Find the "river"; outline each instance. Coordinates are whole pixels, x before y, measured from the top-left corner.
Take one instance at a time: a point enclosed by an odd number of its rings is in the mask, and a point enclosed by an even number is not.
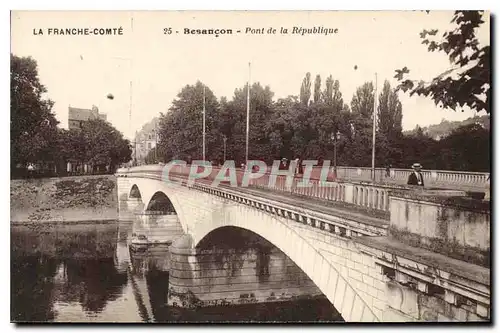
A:
[[[168,289],[168,271],[166,261],[168,257],[168,247],[159,245],[143,249],[134,249],[130,244],[132,226],[131,222],[102,223],[90,223],[66,224],[50,224],[12,225],[11,233],[11,321],[16,322],[251,322],[330,322],[343,320],[326,298],[274,303],[225,306],[183,310],[166,306]]]

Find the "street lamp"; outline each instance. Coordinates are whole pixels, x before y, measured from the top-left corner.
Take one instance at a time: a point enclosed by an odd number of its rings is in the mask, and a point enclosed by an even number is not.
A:
[[[226,143],[227,139],[226,135],[223,135],[223,151],[224,151],[223,156],[224,164],[226,160]]]
[[[250,98],[250,91],[251,71],[251,64],[250,62],[248,63],[249,73],[247,85],[247,98],[246,127],[246,145],[245,162],[245,166],[249,165],[248,164],[249,146],[249,126]]]
[[[131,78],[129,82],[129,132],[131,132],[132,122],[132,98],[133,94],[132,89],[132,77]],[[111,59],[122,61],[126,61],[129,62],[131,72],[133,67],[133,62],[132,58],[120,57],[111,57]],[[132,73],[131,73],[131,77],[132,75]]]
[[[204,83],[203,85],[203,132],[202,137],[203,135],[202,141],[203,141],[202,145],[203,153],[203,161],[205,161],[206,157],[206,105],[205,107],[206,101],[206,91],[205,93],[206,87]]]
[[[157,130],[157,124],[155,121],[155,127],[152,131],[154,135],[155,141],[155,148],[154,146],[155,152],[154,156],[155,158],[155,164],[158,163],[157,150],[157,143],[158,145],[157,139],[158,135]]]
[[[334,144],[334,176],[336,180],[337,178],[337,144],[340,139],[340,133],[338,130],[336,133],[332,133],[331,136],[331,138]]]

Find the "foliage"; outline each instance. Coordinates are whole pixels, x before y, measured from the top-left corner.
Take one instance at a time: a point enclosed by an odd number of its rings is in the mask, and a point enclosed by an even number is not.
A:
[[[300,95],[299,96],[301,103],[307,106],[309,102],[311,95],[311,74],[308,72],[303,80],[300,91]]]
[[[130,161],[131,150],[129,142],[110,124],[102,120],[92,120],[85,122],[82,129],[74,130],[59,129],[54,115],[51,111],[54,102],[42,97],[48,91],[39,81],[37,65],[36,61],[30,57],[18,57],[11,54],[11,171],[18,164],[25,166],[29,163],[52,164],[63,166],[67,161],[77,164],[97,165],[102,164],[110,165],[112,169],[118,164]]]
[[[148,152],[148,153],[145,158],[145,163],[148,164],[154,164],[158,163],[158,154],[157,150],[156,153],[154,148]]]
[[[490,132],[478,124],[472,124],[460,127],[452,132],[449,136],[440,141],[439,145],[441,149],[439,155],[441,167],[445,169],[464,170],[469,170],[488,171],[490,164]]]
[[[454,110],[466,106],[474,110],[490,112],[490,92],[491,88],[490,77],[490,45],[480,47],[476,34],[476,29],[485,22],[482,19],[483,11],[456,11],[451,21],[454,25],[454,29],[445,31],[439,40],[435,38],[439,31],[435,29],[422,31],[420,35],[422,39],[422,44],[427,45],[429,52],[439,51],[445,53],[448,57],[452,67],[446,71],[437,75],[431,82],[427,82],[403,78],[411,71],[406,67],[397,71],[395,76],[400,82],[398,88],[406,92],[409,91],[410,95],[416,94],[431,97],[437,105]]]
[[[351,100],[351,108],[344,102],[339,82],[330,75],[326,80],[324,90],[318,95],[319,75],[315,81],[313,102],[305,104],[308,89],[302,89],[302,96],[290,96],[273,101],[273,93],[268,86],[264,87],[257,82],[252,85],[250,93],[250,109],[249,158],[262,160],[268,163],[279,158],[328,159],[333,161],[335,144],[337,148],[337,161],[339,165],[360,166],[371,166],[374,91],[372,82],[367,82],[357,89]],[[402,132],[402,106],[395,89],[387,81],[378,97],[378,115],[376,149],[376,167],[393,166],[407,168],[415,162],[421,162],[426,168],[450,169],[487,170],[489,154],[485,154],[478,163],[467,162],[460,164],[456,158],[438,158],[446,151],[460,151],[465,144],[456,140],[439,142],[427,136],[419,127],[412,136],[404,136]],[[160,118],[160,143],[158,149],[158,159],[165,162],[175,158],[201,159],[202,107],[202,85],[198,83],[184,87],[168,113]],[[231,100],[222,97],[219,103],[207,86],[207,160],[223,163],[223,137],[227,138],[226,159],[235,160],[238,165],[245,162],[246,136],[246,107],[247,91],[245,86],[236,90]],[[307,87],[310,74],[305,77],[302,87]]]
[[[396,90],[392,90],[388,81],[385,81],[381,94],[379,96],[379,100],[377,112],[377,121],[378,137],[376,143],[376,153],[379,160],[385,161],[386,165],[392,165],[403,159],[403,149],[398,144],[402,138],[402,105],[400,101]]]
[[[64,161],[68,161],[77,164],[102,165],[110,165],[112,168],[120,164],[130,161],[132,152],[129,140],[124,139],[122,134],[118,131],[109,123],[100,119],[94,119],[84,123],[82,129],[60,130],[59,137],[59,148],[60,156]]]
[[[188,85],[184,87],[173,102],[167,114],[162,114],[160,118],[159,131],[159,143],[163,148],[161,153],[168,157],[179,159],[202,159],[203,153],[202,144],[203,140],[202,136],[203,128],[203,95],[204,85],[199,81],[194,85]],[[206,86],[205,91],[206,129],[206,145],[208,154],[208,147],[212,147],[216,140],[216,136],[218,128],[214,125],[218,119],[219,108],[219,104],[216,98],[210,89]]]
[[[313,99],[314,103],[316,103],[320,102],[321,96],[321,78],[319,74],[316,77],[315,81],[314,90],[314,95]]]
[[[10,93],[11,103],[10,107],[11,111],[11,167],[18,164],[25,165],[28,163],[34,163],[48,159],[52,159],[57,152],[56,148],[57,136],[57,121],[51,110],[54,102],[43,98],[43,94],[46,93],[46,88],[40,83],[38,75],[37,64],[35,60],[30,57],[18,57],[11,54],[10,60],[11,64],[10,74],[11,82]]]

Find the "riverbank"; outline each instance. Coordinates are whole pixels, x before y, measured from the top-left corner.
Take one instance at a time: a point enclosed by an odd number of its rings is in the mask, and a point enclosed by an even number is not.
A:
[[[116,189],[116,179],[114,175],[98,176],[83,176],[56,178],[11,180],[10,206],[11,224],[36,223],[49,223],[53,222],[66,223],[73,223],[83,221],[103,222],[118,219],[118,209]]]

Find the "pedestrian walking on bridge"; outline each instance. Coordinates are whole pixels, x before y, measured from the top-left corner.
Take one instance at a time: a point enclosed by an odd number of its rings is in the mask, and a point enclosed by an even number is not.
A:
[[[410,185],[424,186],[424,182],[422,172],[421,174],[422,165],[419,163],[414,163],[412,166],[413,172],[409,175],[407,184]]]

